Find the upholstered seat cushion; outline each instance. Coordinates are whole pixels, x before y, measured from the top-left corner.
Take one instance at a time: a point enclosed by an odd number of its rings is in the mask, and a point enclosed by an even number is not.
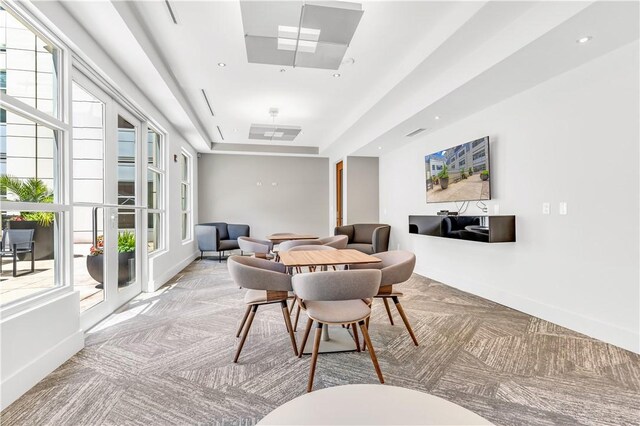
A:
[[[236,240],[221,240],[219,246],[219,250],[222,251],[228,250],[239,249],[238,241]]]
[[[368,305],[361,300],[345,300],[343,301],[305,301],[308,316],[313,319],[325,323],[334,323],[338,324],[351,323],[364,319],[371,314],[371,310]]]
[[[367,254],[373,254],[373,248],[372,244],[357,243],[347,244],[347,249],[354,249]]]
[[[246,293],[244,297],[244,302],[247,304],[263,303],[267,301],[267,294],[265,290],[255,290],[249,289]]]

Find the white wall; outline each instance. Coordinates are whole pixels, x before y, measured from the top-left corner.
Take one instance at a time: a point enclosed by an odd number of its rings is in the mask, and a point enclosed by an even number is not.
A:
[[[381,157],[380,162],[380,220],[392,225],[391,245],[414,251],[417,256],[417,272],[448,284],[636,352],[640,352],[639,301],[639,164],[640,126],[638,41],[564,74]],[[425,201],[424,155],[480,137],[491,136],[492,201],[488,202],[490,213],[497,205],[501,214],[515,214],[517,218],[517,243],[485,244],[408,234],[408,214],[434,214],[440,209],[456,210],[453,203],[427,205]],[[559,216],[557,206],[560,201],[568,202],[568,216]],[[546,201],[552,204],[551,216],[542,216],[542,204]],[[467,213],[480,213],[473,202]]]
[[[203,154],[199,160],[199,190],[198,197],[200,201],[199,218],[200,222],[212,222],[217,221],[250,224],[252,237],[263,238],[271,233],[282,232],[309,233],[325,237],[328,227],[329,176],[327,172],[328,159],[315,157],[289,157],[242,155]]]
[[[345,219],[344,224],[367,223],[379,223],[379,188],[378,184],[379,178],[379,162],[378,157],[366,157],[348,156],[345,164],[346,184],[345,210],[344,215]]]

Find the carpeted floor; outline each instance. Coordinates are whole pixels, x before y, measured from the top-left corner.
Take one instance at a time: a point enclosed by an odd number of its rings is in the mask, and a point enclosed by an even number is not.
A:
[[[304,393],[310,357],[294,358],[279,306],[260,308],[238,365],[231,362],[238,340],[233,336],[244,311],[242,292],[231,281],[224,263],[206,260],[193,263],[156,294],[143,294],[86,335],[86,347],[0,414],[1,425],[253,424],[276,407]],[[375,303],[370,332],[387,384],[411,388],[437,395],[467,408],[499,425],[604,424],[621,425],[640,424],[640,356],[416,275],[402,287],[404,305],[421,345],[414,347],[395,310],[396,326],[390,326],[382,303]],[[367,353],[320,354],[316,376],[315,389],[351,383],[378,383]]]

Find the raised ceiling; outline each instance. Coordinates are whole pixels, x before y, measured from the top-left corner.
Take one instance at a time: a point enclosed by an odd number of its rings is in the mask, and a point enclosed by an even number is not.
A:
[[[236,1],[208,2],[170,1],[178,24],[173,23],[164,2],[138,2],[129,4],[136,12],[133,16],[141,22],[130,22],[131,27],[139,26],[154,42],[168,68],[201,121],[209,126],[212,139],[217,142],[215,126],[221,126],[225,143],[257,143],[248,137],[251,123],[271,123],[270,108],[278,108],[280,112],[275,123],[302,127],[302,132],[290,145],[324,147],[343,132],[381,96],[411,71],[417,59],[425,56],[422,52],[425,42],[439,22],[462,8],[477,9],[475,4],[451,4],[447,2],[363,2],[364,12],[346,54],[346,58],[354,58],[336,71],[320,69],[249,63],[245,46],[241,3]],[[264,19],[276,22],[292,13],[299,18],[299,10],[290,7],[293,2],[262,2]],[[203,88],[216,115],[211,115],[202,94]],[[115,7],[123,8],[119,1]]]
[[[362,1],[362,16],[337,71],[248,62],[241,2],[235,1],[169,1],[176,25],[165,1],[131,2],[105,1],[64,3],[66,9],[93,39],[82,46],[98,42],[121,70],[199,151],[224,151],[285,153],[289,145],[291,154],[312,153],[334,156],[353,154],[378,155],[406,142],[405,135],[421,127],[426,133],[570,69],[638,38],[638,2],[550,2]],[[249,139],[251,123],[262,123],[300,127],[303,131],[291,141]],[[264,22],[285,22],[285,16],[294,15],[301,2],[258,1]],[[55,6],[50,2],[37,2],[36,6],[54,18]],[[575,39],[588,35],[594,39],[585,46],[577,46]],[[70,23],[61,18],[53,23],[67,31]],[[275,121],[269,114],[271,107],[280,109]]]

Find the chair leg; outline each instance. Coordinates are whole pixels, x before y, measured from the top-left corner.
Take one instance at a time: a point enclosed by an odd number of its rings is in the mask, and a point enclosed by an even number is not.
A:
[[[307,388],[307,392],[311,392],[313,387],[314,376],[316,367],[320,343],[321,340],[322,330],[325,325],[319,322],[318,323],[315,334],[313,350],[311,362],[309,379]]]
[[[310,318],[308,318],[303,338],[298,354],[298,358],[301,358],[303,354],[304,348],[306,344],[311,328],[313,324],[313,320]]]
[[[290,315],[287,304],[286,300],[281,301],[281,305],[285,323],[290,336],[291,342],[295,356],[298,356],[297,345],[294,334],[293,327],[291,323]]]
[[[293,312],[293,308],[294,308],[297,302],[297,297],[294,296],[290,309],[290,312]]]
[[[240,326],[237,331],[236,336],[237,337],[239,337],[250,313],[251,309],[251,305],[248,305],[243,318],[241,322]]]
[[[200,260],[203,260],[203,251],[201,251]]]
[[[357,353],[361,351],[360,346],[358,333],[356,324],[354,323],[352,328],[353,332],[353,336],[356,346]]]
[[[363,336],[366,343],[369,348],[369,354],[379,379],[380,383],[384,383],[384,379],[373,347],[371,343],[369,335],[364,321],[360,321],[359,323]]]
[[[236,353],[233,362],[237,363],[242,349],[248,335],[250,329],[257,310],[259,305],[252,305],[250,313],[240,342]]]
[[[35,256],[33,244],[32,243],[31,252],[31,273],[33,273],[35,269]]]
[[[387,298],[385,297],[382,298],[390,321],[391,325],[394,325],[394,323],[392,315],[390,309]]]
[[[418,347],[418,342],[410,324],[406,315],[399,301],[397,296],[393,296],[392,298],[399,313],[416,347],[417,345]]]
[[[14,247],[13,256],[13,277],[16,277],[17,275],[17,254],[15,249]]]
[[[370,317],[369,317],[365,320],[365,324],[367,328],[368,331],[369,327]],[[366,350],[366,341],[363,341],[363,347],[362,349],[363,351]]]
[[[297,326],[301,309],[300,304],[298,303],[293,326],[293,330],[294,332],[297,331]]]

